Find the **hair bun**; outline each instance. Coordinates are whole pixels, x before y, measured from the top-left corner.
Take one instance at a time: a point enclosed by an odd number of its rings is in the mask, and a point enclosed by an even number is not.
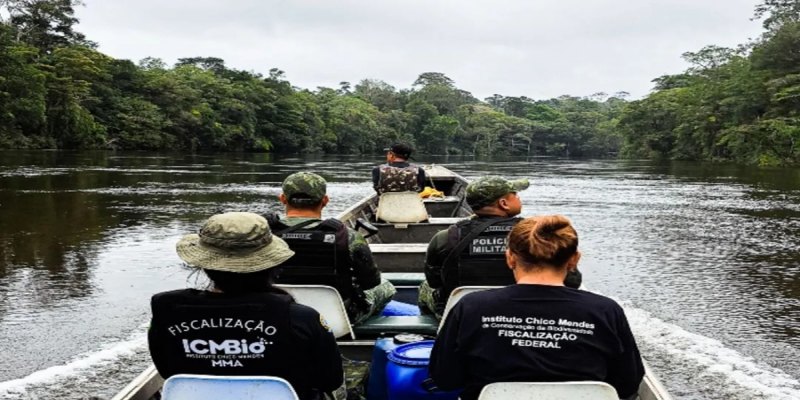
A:
[[[529,264],[541,264],[555,266],[563,266],[577,250],[578,240],[577,233],[567,218],[561,215],[547,215],[527,218],[517,224],[508,235],[508,247],[511,252],[521,257],[522,260]]]

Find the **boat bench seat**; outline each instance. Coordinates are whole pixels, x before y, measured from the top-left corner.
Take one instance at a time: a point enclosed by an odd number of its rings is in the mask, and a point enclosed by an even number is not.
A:
[[[370,337],[376,337],[388,333],[414,333],[428,335],[436,335],[439,322],[434,316],[426,315],[418,316],[375,316],[368,319],[362,323],[353,327],[358,338],[365,336]]]
[[[420,253],[424,255],[427,251],[428,243],[371,243],[369,245],[370,249],[373,254],[385,254],[408,253]]]
[[[388,271],[410,273],[422,273],[424,269],[425,255],[428,243],[412,243],[376,244],[369,244],[375,262],[381,271]]]
[[[381,273],[382,277],[390,281],[395,287],[402,286],[411,286],[416,287],[420,285],[425,279],[424,273],[404,272],[390,272],[386,273]]]
[[[423,202],[428,213],[432,217],[448,217],[456,215],[457,211],[462,204],[462,198],[457,196],[447,196],[443,198],[430,198],[423,200]]]
[[[446,217],[442,218],[431,218],[426,222],[401,224],[379,223],[372,223],[379,231],[378,236],[383,243],[428,243],[435,234],[462,220],[464,218],[455,218]]]
[[[457,203],[461,201],[461,197],[457,196],[446,196],[442,198],[440,197],[434,197],[426,198],[422,201],[425,203],[436,203],[455,202]]]
[[[437,217],[435,218],[433,217],[428,220],[428,224],[441,225],[446,225],[448,226],[457,223],[467,218],[461,217]],[[447,229],[445,227],[441,229]]]

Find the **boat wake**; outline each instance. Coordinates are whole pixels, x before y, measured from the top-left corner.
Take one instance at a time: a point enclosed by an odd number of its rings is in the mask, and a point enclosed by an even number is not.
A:
[[[727,347],[720,341],[687,331],[678,326],[661,320],[642,310],[621,302],[624,307],[628,318],[642,351],[651,365],[659,366],[657,375],[669,388],[671,393],[677,400],[691,393],[707,399],[752,400],[756,399],[783,400],[800,399],[800,382],[782,370],[768,366]],[[693,388],[676,387],[669,382],[681,382],[681,386],[688,381]]]
[[[33,373],[22,378],[0,382],[0,399],[22,399],[31,400],[49,398],[88,398],[84,395],[93,395],[84,392],[77,386],[78,391],[66,390],[66,386],[75,386],[77,381],[90,380],[95,381],[98,376],[98,370],[116,363],[121,359],[143,353],[147,344],[146,334],[138,329],[137,332],[127,339],[121,342],[111,343],[94,352],[81,354],[72,361],[62,365],[53,366]],[[105,380],[100,380],[99,384],[123,387],[125,382],[116,383]],[[132,372],[133,376],[141,371]],[[79,397],[75,397],[78,393],[82,392]]]

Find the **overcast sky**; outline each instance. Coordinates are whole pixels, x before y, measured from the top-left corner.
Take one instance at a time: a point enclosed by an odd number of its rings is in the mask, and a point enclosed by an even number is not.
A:
[[[99,44],[99,50],[114,57],[136,60],[149,56],[161,58],[171,64],[181,57],[212,56],[223,58],[229,67],[266,73],[274,66],[284,70],[292,85],[313,89],[319,86],[337,87],[340,80],[356,83],[363,78],[381,79],[399,88],[408,88],[420,73],[430,71],[443,72],[455,81],[457,86],[482,99],[496,93],[508,96],[526,96],[538,99],[568,94],[581,96],[599,92],[628,91],[635,97],[645,96],[652,87],[651,79],[661,75],[680,72],[687,67],[679,55],[712,44],[733,47],[761,34],[761,22],[749,20],[757,0],[495,0],[491,1],[395,0],[283,0],[86,0],[86,6],[78,9],[79,30]]]

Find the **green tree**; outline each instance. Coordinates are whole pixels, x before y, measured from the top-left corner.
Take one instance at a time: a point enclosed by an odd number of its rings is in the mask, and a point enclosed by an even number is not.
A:
[[[38,57],[38,50],[27,45],[15,41],[13,30],[10,26],[0,23],[0,148],[50,147],[54,145],[47,142],[43,135],[46,128],[46,74],[37,67],[35,61]]]
[[[17,39],[37,48],[46,54],[51,52],[58,47],[63,47],[77,44],[84,45],[93,45],[85,40],[84,35],[72,29],[78,21],[74,14],[74,8],[83,4],[78,0],[1,0],[0,5],[0,11],[5,10],[9,16],[9,23],[17,28]]]

